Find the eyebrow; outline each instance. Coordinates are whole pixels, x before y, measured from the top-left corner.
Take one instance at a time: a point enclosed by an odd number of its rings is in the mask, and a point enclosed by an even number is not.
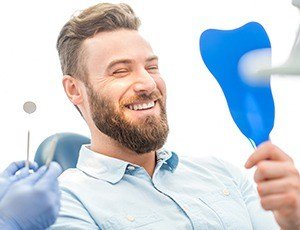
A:
[[[123,64],[121,63],[125,64],[129,64],[132,63],[132,60],[128,59],[119,59],[115,60],[112,60],[114,61],[110,62],[107,68],[107,70],[111,69],[114,65],[119,64]]]
[[[154,60],[158,60],[158,56],[154,55],[150,56],[150,57],[146,59],[146,62],[150,62]]]
[[[107,68],[107,70],[111,69],[114,65],[119,64],[129,64],[133,62],[133,60],[129,59],[116,59],[118,60],[114,60],[110,62]],[[146,59],[146,62],[150,62],[154,60],[158,60],[158,56],[154,55],[151,56]]]

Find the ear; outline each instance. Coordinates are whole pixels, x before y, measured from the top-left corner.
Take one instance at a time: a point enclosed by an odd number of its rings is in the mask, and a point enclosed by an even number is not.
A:
[[[83,83],[79,80],[69,75],[65,75],[62,81],[65,92],[67,96],[72,103],[77,106],[83,102],[84,95],[83,94],[83,87],[84,87]]]

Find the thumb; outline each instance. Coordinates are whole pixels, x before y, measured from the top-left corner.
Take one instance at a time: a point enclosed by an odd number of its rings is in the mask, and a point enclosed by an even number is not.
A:
[[[62,173],[62,169],[60,165],[56,162],[51,162],[48,169],[42,177],[37,183],[37,184],[35,185],[40,186],[47,184],[52,184],[53,181],[56,181],[57,177]]]

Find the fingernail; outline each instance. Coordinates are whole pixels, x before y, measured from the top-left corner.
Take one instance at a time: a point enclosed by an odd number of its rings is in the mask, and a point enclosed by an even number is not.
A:
[[[249,168],[250,164],[249,161],[247,161],[244,166],[245,168]]]

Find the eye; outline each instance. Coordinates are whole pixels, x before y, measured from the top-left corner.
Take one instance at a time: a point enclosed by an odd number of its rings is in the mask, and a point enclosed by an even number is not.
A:
[[[128,74],[129,70],[127,69],[117,69],[119,70],[115,70],[113,73],[113,75],[120,76],[124,76]]]
[[[158,73],[159,71],[159,69],[157,65],[152,65],[148,67],[147,66],[147,70],[152,73]]]

